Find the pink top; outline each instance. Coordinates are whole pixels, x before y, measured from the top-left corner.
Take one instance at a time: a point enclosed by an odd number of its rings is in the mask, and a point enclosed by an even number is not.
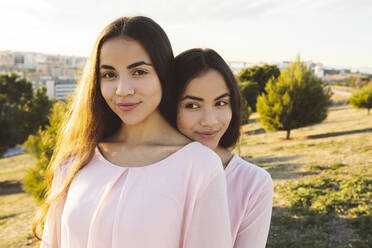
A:
[[[166,158],[153,164],[142,167],[126,167],[114,165],[104,158],[98,149],[89,163],[76,174],[70,186],[66,197],[62,198],[52,205],[48,213],[41,247],[87,248],[125,247],[148,248],[152,247],[171,248],[179,247],[192,248],[227,248],[232,247],[225,176],[220,159],[214,152],[197,142],[192,142]],[[66,173],[66,168],[55,176],[52,188],[58,187]]]
[[[233,248],[245,248],[249,247],[256,248],[264,248],[267,240],[270,224],[272,210],[273,184],[270,174],[263,169],[257,166],[247,162],[238,156],[234,155],[225,170],[226,176],[231,225],[232,239],[234,244]]]

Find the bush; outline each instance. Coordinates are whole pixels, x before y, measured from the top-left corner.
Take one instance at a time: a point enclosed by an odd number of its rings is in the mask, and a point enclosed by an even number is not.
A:
[[[36,132],[40,127],[42,128],[49,123],[47,117],[49,115],[51,107],[53,103],[47,96],[45,87],[41,87],[35,91],[32,90],[32,83],[14,73],[9,75],[5,74],[0,75],[0,157],[9,148],[22,143],[27,139],[28,135]]]
[[[248,81],[244,81],[239,84],[241,93],[243,99],[246,100],[247,104],[253,112],[256,112],[256,108],[257,98],[260,92],[259,91],[259,85],[255,82]]]
[[[348,85],[354,88],[362,88],[371,83],[372,83],[372,81],[370,77],[364,76],[354,76],[347,78],[347,80],[346,81]]]
[[[45,179],[46,170],[53,154],[54,149],[56,145],[57,139],[57,134],[64,117],[67,110],[67,104],[63,102],[56,102],[53,106],[51,114],[49,116],[49,124],[44,130],[40,129],[38,131],[35,135],[30,135],[26,141],[23,146],[36,160],[36,164],[31,168],[27,172],[23,180],[23,189],[30,194],[35,198],[37,202],[41,202],[44,198],[47,188],[47,183]]]
[[[257,83],[259,87],[259,93],[264,93],[265,91],[265,87],[268,81],[273,78],[276,79],[280,75],[280,71],[276,65],[272,65],[264,64],[266,65],[259,66],[255,66],[243,69],[238,75],[237,78],[239,82],[243,82],[248,81]]]
[[[241,124],[246,124],[248,123],[251,112],[252,112],[250,106],[248,104],[246,99],[242,96],[241,97]]]
[[[370,84],[360,89],[362,90],[355,91],[353,92],[351,97],[350,98],[350,104],[356,108],[358,109],[363,108],[367,109],[367,115],[368,115],[370,110],[372,107],[372,84]]]
[[[272,79],[268,83],[265,88],[267,93],[259,96],[257,102],[257,111],[259,112],[261,121],[266,130],[283,130],[287,131],[287,139],[290,139],[290,130],[303,127],[323,121],[327,116],[328,107],[330,104],[331,90],[325,87],[325,83],[314,75],[310,69],[297,57],[296,61],[292,63],[282,71],[277,81]]]

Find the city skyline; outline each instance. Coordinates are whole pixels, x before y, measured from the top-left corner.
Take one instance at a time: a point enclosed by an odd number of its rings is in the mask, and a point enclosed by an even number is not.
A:
[[[0,2],[0,28],[4,39],[0,39],[0,50],[22,51],[87,57],[100,30],[117,17],[125,15],[145,15],[152,18],[161,25],[168,35],[176,55],[184,50],[195,47],[209,47],[214,49],[229,61],[244,61],[252,63],[266,62],[270,63],[293,60],[299,53],[303,59],[322,63],[326,66],[356,69],[366,68],[367,72],[372,73],[372,34],[369,27],[372,23],[372,2],[365,0],[348,1],[344,0],[280,0],[254,0],[250,1],[234,0],[227,2],[220,2],[213,0],[200,1],[192,0],[186,4],[178,0],[169,3],[163,0],[155,2],[139,0],[134,3],[122,3],[122,1],[112,1],[108,4],[103,1],[55,1],[36,0],[31,2],[26,0],[14,0]]]

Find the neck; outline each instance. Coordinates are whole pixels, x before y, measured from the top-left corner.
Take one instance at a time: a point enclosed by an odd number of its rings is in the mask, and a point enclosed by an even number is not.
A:
[[[219,155],[220,159],[221,157],[222,163],[224,168],[226,168],[231,159],[233,155],[228,149],[218,146],[213,150]]]
[[[127,125],[123,123],[116,134],[115,134],[109,139],[115,142],[122,142],[128,145],[134,146],[139,145],[147,145],[162,144],[166,143],[165,137],[169,137],[171,133],[176,131],[163,117],[157,109],[153,113],[140,123],[133,125]]]

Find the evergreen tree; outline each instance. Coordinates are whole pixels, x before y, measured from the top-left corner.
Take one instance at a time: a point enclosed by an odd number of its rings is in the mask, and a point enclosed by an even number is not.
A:
[[[259,87],[257,83],[255,82],[248,81],[244,81],[239,84],[241,93],[242,99],[244,99],[246,103],[249,107],[251,111],[256,112],[256,108],[257,98],[260,92],[259,91]]]
[[[350,96],[350,101],[351,105],[358,109],[363,108],[367,109],[367,115],[369,114],[370,110],[372,107],[372,84],[371,84],[364,86],[361,90],[355,91],[353,92],[351,98]]]
[[[260,119],[266,130],[283,130],[287,131],[286,139],[290,139],[290,130],[321,122],[326,118],[331,95],[330,88],[325,88],[324,82],[315,76],[311,70],[302,62],[298,56],[295,62],[290,63],[288,67],[283,70],[277,80],[271,79],[268,83],[265,89],[268,94],[259,96],[257,102],[257,110],[260,115]]]
[[[272,65],[264,64],[266,65],[259,66],[255,66],[243,69],[238,75],[237,78],[239,82],[243,82],[248,81],[257,83],[259,90],[260,95],[261,93],[265,92],[265,87],[267,83],[271,78],[275,78],[276,79],[280,75],[280,71],[276,65]]]
[[[28,122],[31,123],[29,131],[29,133],[34,134],[39,128],[40,126],[43,130],[48,123],[49,125],[49,122],[48,117],[51,112],[52,107],[54,103],[57,100],[50,100],[47,94],[47,90],[45,86],[41,86],[43,87],[40,87],[34,91],[32,100],[30,104],[30,109]]]
[[[247,124],[249,120],[250,115],[252,111],[250,106],[248,104],[245,98],[241,95],[241,124]]]
[[[24,142],[29,134],[35,133],[40,126],[44,127],[47,123],[47,119],[52,103],[47,96],[45,87],[37,90],[34,93],[30,82],[14,73],[12,74],[1,74],[0,77],[0,157],[8,148]]]
[[[49,125],[45,126],[45,130],[39,129],[35,135],[30,135],[26,141],[23,146],[36,160],[36,164],[31,168],[27,172],[24,178],[23,182],[23,186],[24,190],[32,194],[37,201],[40,202],[42,201],[46,192],[47,187],[47,183],[45,179],[46,170],[51,159],[57,140],[57,135],[64,118],[67,111],[67,104],[63,102],[59,101],[54,103],[51,113],[49,116]]]
[[[32,100],[32,84],[24,79],[19,77],[17,74],[4,74],[0,76],[0,140],[0,155],[10,147],[23,142],[27,136],[25,128],[28,125],[27,120],[29,107]]]

